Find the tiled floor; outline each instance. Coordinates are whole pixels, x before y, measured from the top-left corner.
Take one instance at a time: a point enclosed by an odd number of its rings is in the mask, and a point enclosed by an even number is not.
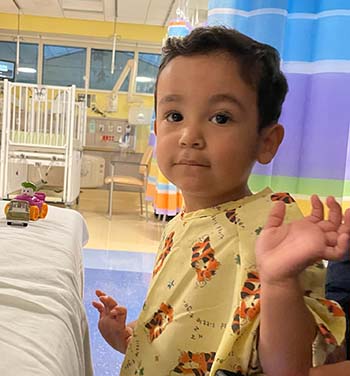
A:
[[[107,217],[108,195],[108,191],[104,190],[83,190],[80,196],[80,201],[78,209],[87,221],[90,235],[90,239],[87,248],[110,250],[120,250],[148,252],[153,253],[157,251],[158,244],[164,225],[163,221],[159,221],[154,217],[151,205],[149,205],[149,221],[146,221],[145,216],[140,216],[138,193],[124,192],[114,192],[113,201],[113,215],[111,220]]]
[[[150,206],[149,222],[140,215],[137,193],[114,192],[113,215],[111,221],[107,216],[108,192],[99,190],[84,190],[81,194],[78,209],[86,220],[89,229],[90,239],[84,250],[85,282],[84,300],[89,322],[92,354],[94,364],[95,376],[119,375],[119,371],[123,356],[111,348],[102,338],[97,328],[98,318],[98,313],[90,304],[95,298],[94,292],[98,288],[115,297],[121,305],[125,305],[128,309],[128,322],[136,319],[142,307],[147,290],[158,244],[164,223],[156,219]]]

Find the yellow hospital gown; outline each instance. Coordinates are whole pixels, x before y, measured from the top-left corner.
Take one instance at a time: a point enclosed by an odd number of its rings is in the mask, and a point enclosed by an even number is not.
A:
[[[260,303],[260,286],[255,257],[255,242],[266,220],[274,200],[284,200],[287,204],[286,222],[303,216],[289,194],[273,194],[268,188],[258,194],[210,208],[176,216],[166,227],[160,245],[149,290],[122,367],[121,375],[168,376],[183,375],[215,375],[217,370],[227,370],[240,375],[262,375],[257,350]],[[322,364],[327,353],[343,340],[345,328],[345,320],[342,312],[335,303],[324,300],[324,268],[321,262],[307,269],[302,278],[305,291],[305,300],[318,325],[319,333],[314,343],[314,365]]]

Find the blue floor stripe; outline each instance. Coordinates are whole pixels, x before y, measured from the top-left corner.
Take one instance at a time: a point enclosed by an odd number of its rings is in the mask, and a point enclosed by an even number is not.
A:
[[[84,249],[84,267],[92,269],[117,270],[121,271],[138,272],[150,273],[152,272],[155,260],[155,254],[149,253],[139,252],[117,251],[100,250],[90,249]]]
[[[84,287],[84,303],[87,314],[89,324],[91,343],[91,347],[95,376],[118,376],[123,359],[123,355],[119,353],[109,346],[102,337],[98,330],[98,312],[92,307],[91,302],[96,299],[94,290],[99,289],[112,296],[117,300],[119,304],[127,307],[128,311],[127,322],[136,320],[142,308],[143,304],[151,277],[151,273],[155,255],[146,253],[84,249],[85,282]]]

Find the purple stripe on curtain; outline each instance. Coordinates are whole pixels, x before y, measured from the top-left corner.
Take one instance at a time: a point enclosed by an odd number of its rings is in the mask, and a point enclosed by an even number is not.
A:
[[[346,180],[350,180],[350,162],[348,162],[346,168],[345,176],[344,179]]]
[[[153,146],[155,146],[156,142],[156,136],[152,131],[149,136],[148,145]]]
[[[268,175],[272,173],[273,175],[327,179],[344,179],[345,175],[350,115],[350,74],[340,73],[324,73],[309,75],[288,73],[287,76],[290,90],[286,99],[280,121],[285,126],[286,134],[283,143],[274,161],[268,166],[255,165],[254,173]]]

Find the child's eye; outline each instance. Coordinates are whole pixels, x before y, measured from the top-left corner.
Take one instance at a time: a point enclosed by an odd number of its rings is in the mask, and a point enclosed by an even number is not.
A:
[[[176,112],[171,112],[173,113],[169,113],[166,117],[166,120],[170,122],[179,122],[183,120],[183,116],[180,113]]]
[[[228,123],[228,122],[232,121],[232,117],[226,114],[215,114],[210,120],[217,124],[223,125]]]

